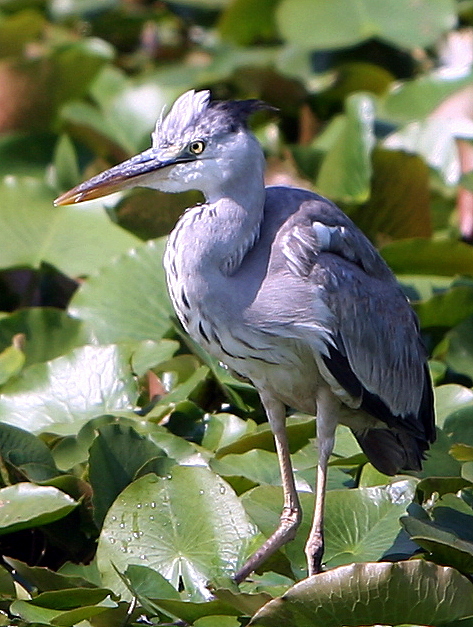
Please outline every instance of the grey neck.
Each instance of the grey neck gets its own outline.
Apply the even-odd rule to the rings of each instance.
[[[252,249],[259,237],[263,215],[265,197],[264,174],[264,160],[263,155],[260,162],[252,163],[252,168],[243,168],[241,172],[235,173],[219,188],[204,192],[208,204],[191,209],[181,218],[186,232],[186,241],[179,242],[179,248],[186,247],[183,252],[188,270],[190,265],[197,267],[203,275],[217,271],[227,276],[232,275],[239,267],[248,251]]]

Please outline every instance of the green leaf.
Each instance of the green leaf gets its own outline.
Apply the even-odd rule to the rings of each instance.
[[[33,567],[28,565],[21,561],[10,558],[6,558],[7,563],[22,577],[40,592],[51,590],[60,590],[74,588],[95,587],[94,584],[82,577],[58,573],[43,567]],[[61,570],[67,570],[66,564]],[[90,568],[82,566],[81,569]]]
[[[52,455],[46,444],[39,438],[28,432],[5,423],[1,421],[0,426],[0,457],[7,463],[13,466],[26,474],[30,479],[35,480],[51,478],[59,474]],[[31,464],[36,468],[35,476],[31,476]],[[37,477],[38,466],[42,472],[42,477]]]
[[[472,336],[473,326],[473,317],[470,317],[459,324],[449,331],[446,337],[448,344],[445,360],[449,366],[458,372],[473,377],[473,340]]]
[[[218,25],[219,31],[223,38],[236,44],[242,46],[246,46],[256,41],[260,42],[265,41],[271,42],[275,37],[276,26],[274,18],[274,8],[278,5],[278,0],[264,0],[259,2],[258,7],[258,11],[254,11],[254,5],[253,0],[236,0],[229,4],[225,11],[221,14]]]
[[[425,162],[419,156],[400,151],[388,150],[377,147],[372,154],[372,165],[373,173],[370,181],[371,191],[369,200],[360,206],[350,208],[349,215],[366,235],[374,241],[387,241],[413,237],[427,237],[431,236],[430,189],[430,172]],[[350,170],[344,176],[350,176]]]
[[[45,26],[45,20],[41,13],[31,9],[25,9],[7,17],[3,15],[0,20],[0,55],[3,57],[22,55],[24,51],[24,47],[33,40],[38,39],[41,35]]]
[[[437,170],[445,184],[451,186],[458,183],[460,171],[457,142],[457,137],[472,138],[472,131],[468,120],[459,121],[439,116],[433,116],[424,120],[412,122],[388,136],[384,142],[385,148],[416,154],[420,156],[430,168]]]
[[[179,342],[172,340],[163,339],[158,342],[150,340],[145,340],[139,343],[135,348],[132,357],[132,368],[134,373],[138,376],[143,376],[149,369],[154,368],[166,361],[171,359],[179,348]]]
[[[72,188],[80,183],[80,174],[76,151],[72,142],[68,135],[62,134],[56,145],[54,155],[54,180],[56,189],[61,192]]]
[[[113,424],[101,427],[90,449],[89,466],[89,478],[93,491],[94,518],[98,526],[100,527],[110,506],[121,491],[132,482],[140,468],[152,460],[154,461],[153,467],[155,472],[165,477],[175,462],[167,457],[166,453],[147,438],[139,435],[132,427],[118,424]]]
[[[396,481],[388,486],[363,488],[348,490],[331,490],[326,493],[325,520],[325,547],[324,560],[328,568],[353,562],[369,561],[381,558],[391,546],[400,530],[399,519],[406,511],[414,496],[415,480]],[[282,499],[274,488],[258,487],[243,495],[242,500],[246,510],[265,536],[269,536],[276,528],[282,508]],[[314,498],[313,494],[299,493],[303,514],[302,523],[295,540],[286,546],[285,550],[293,568],[302,575],[306,567],[304,547],[312,521]]]
[[[0,385],[2,385],[6,382],[20,373],[25,363],[25,355],[17,346],[13,345],[5,348],[0,354]]]
[[[458,286],[452,288],[446,292],[436,294],[427,301],[419,303],[416,307],[416,311],[422,328],[435,327],[451,327],[457,325],[468,317],[473,315],[473,288],[470,286]]]
[[[423,0],[413,4],[407,0],[388,1],[380,3],[376,0],[360,0],[355,3],[348,0],[333,0],[329,2],[315,3],[310,0],[282,0],[276,13],[278,26],[283,37],[289,42],[309,50],[341,48],[353,45],[370,38],[380,38],[402,48],[424,47],[436,42],[440,35],[454,27],[457,21],[455,6],[451,0],[438,0],[434,2]]]
[[[473,615],[473,588],[470,582],[455,570],[419,560],[405,562],[352,564],[311,577],[297,584],[281,597],[271,601],[258,612],[249,623],[253,627],[274,627],[279,624],[288,627],[355,627],[374,624],[395,625],[406,622],[416,625],[439,625]]]
[[[70,303],[69,312],[72,316],[81,319],[87,332],[93,334],[100,343],[107,343],[134,340],[160,339],[171,327],[170,315],[172,310],[168,297],[162,262],[162,257],[166,239],[159,239],[147,243],[116,259],[103,268],[97,275],[88,278],[77,291]]]
[[[401,519],[402,524],[412,539],[420,546],[429,552],[432,560],[442,565],[452,566],[462,572],[469,573],[473,572],[473,543],[458,538],[455,534],[450,531],[440,528],[433,523],[429,521],[420,520],[412,516],[408,516]]]
[[[214,615],[201,618],[194,622],[194,627],[239,627],[241,624],[237,617],[224,616],[220,615]]]
[[[20,530],[44,525],[63,518],[77,506],[76,501],[56,488],[48,486],[40,486],[26,482],[0,489],[0,501],[3,505],[0,509],[0,535]]]
[[[433,240],[418,238],[401,240],[385,245],[381,250],[381,254],[395,274],[424,274],[429,275],[436,274],[440,276],[451,276],[457,274],[473,274],[473,248],[465,243],[454,240]]]
[[[445,100],[464,87],[471,85],[472,73],[457,78],[435,74],[421,75],[414,80],[406,81],[398,85],[396,89],[390,91],[382,104],[381,116],[397,122],[409,122],[415,120],[422,120],[426,117]]]
[[[206,416],[205,425],[205,433],[201,443],[203,447],[213,451],[231,444],[240,438],[255,431],[257,424],[251,419],[244,420],[232,414],[221,413],[219,414],[210,414]]]
[[[436,422],[439,427],[443,428],[444,423],[450,414],[459,409],[473,404],[473,390],[464,386],[456,384],[446,384],[435,389],[435,404]]]
[[[95,416],[109,412],[131,409],[136,401],[137,393],[136,384],[129,365],[130,355],[128,348],[115,345],[97,347],[87,346],[76,349],[64,356],[45,363],[35,364],[24,370],[21,377],[4,385],[0,397],[0,419],[4,422],[35,433],[47,430],[57,433],[69,434],[76,433],[85,421]]]
[[[114,602],[106,605],[87,605],[76,607],[70,610],[54,609],[37,605],[36,598],[30,601],[18,600],[14,601],[10,607],[11,612],[29,623],[37,623],[51,625],[56,625],[62,627],[72,627],[85,620],[93,617],[106,611],[111,605],[114,606]],[[90,594],[92,602],[98,596],[89,589],[88,592]],[[103,590],[99,596],[103,598],[109,593]],[[62,591],[60,595],[64,596]]]
[[[374,109],[372,97],[367,94],[351,94],[346,100],[345,109],[346,113],[333,145],[327,153],[323,161],[317,177],[316,186],[320,193],[333,199],[349,202],[362,202],[368,199],[370,191],[370,182],[372,173],[371,160],[371,153],[374,143]]]
[[[9,345],[16,334],[22,334],[26,337],[23,348],[27,366],[35,363],[49,361],[63,354],[76,347],[88,342],[80,321],[72,318],[61,310],[47,307],[33,307],[25,309],[21,309],[0,319],[0,347],[5,347]]]
[[[95,128],[120,146],[130,155],[144,149],[149,146],[149,136],[155,125],[157,117],[169,101],[167,92],[159,82],[150,81],[148,77],[146,81],[131,79],[115,67],[108,65],[99,75],[92,86],[91,95],[99,105],[101,114],[103,118],[101,125],[94,124]],[[87,118],[83,120],[88,123]],[[89,118],[89,122],[94,118]]]
[[[132,591],[136,596],[151,599],[169,599],[180,600],[180,596],[177,590],[158,572],[146,566],[132,564],[126,569],[125,576],[129,583]]]
[[[220,448],[216,452],[216,457],[219,458],[232,453],[236,453],[240,454],[253,449],[257,448],[271,451],[275,451],[274,438],[269,425],[266,423],[258,426],[257,430],[251,433],[245,435],[233,442]],[[286,427],[289,443],[290,450],[292,453],[298,450],[308,443],[309,439],[314,437],[315,433],[315,418],[304,415],[300,416],[289,416],[286,422]]]
[[[237,476],[244,477],[254,483],[281,486],[281,479],[277,454],[263,450],[254,449],[242,454],[233,454],[227,455],[221,458],[210,460],[210,466],[212,470],[222,476],[226,477]],[[310,487],[305,480],[296,475],[296,487],[298,490],[311,491]]]
[[[202,600],[210,598],[206,585],[209,580],[224,576],[231,577],[242,564],[253,529],[247,519],[243,509],[236,496],[228,485],[206,468],[185,466],[173,466],[170,479],[147,474],[124,489],[108,512],[99,541],[98,562],[105,584],[117,592],[127,594],[123,584],[117,575],[115,569],[124,572],[130,564],[142,564],[160,572],[177,590],[182,583],[190,600]]]
[[[473,405],[469,405],[459,408],[448,416],[445,421],[443,426],[443,430],[449,437],[452,443],[462,443],[473,447]]]
[[[97,202],[85,203],[80,206],[52,207],[53,193],[38,179],[9,176],[0,183],[0,267],[27,266],[38,268],[42,262],[49,263],[70,276],[78,276],[88,274],[104,264],[112,257],[136,245],[137,239],[110,222],[101,205]]]

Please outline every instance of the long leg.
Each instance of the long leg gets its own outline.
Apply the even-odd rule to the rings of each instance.
[[[305,548],[309,576],[320,572],[324,550],[324,511],[328,464],[329,459],[333,451],[338,409],[340,404],[328,388],[320,388],[317,400],[317,439],[319,456],[318,460],[316,493],[314,513],[311,530]]]
[[[269,558],[279,548],[294,538],[301,519],[301,510],[295,484],[287,439],[286,426],[285,407],[280,401],[261,395],[263,405],[266,411],[274,437],[281,473],[284,497],[284,504],[278,528],[270,537],[248,560],[235,576],[234,580],[238,583],[242,581]]]

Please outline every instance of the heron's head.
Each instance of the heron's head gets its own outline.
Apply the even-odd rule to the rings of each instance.
[[[202,191],[208,198],[213,191],[224,186],[226,181],[238,174],[239,170],[252,168],[252,157],[261,152],[258,143],[247,127],[248,117],[257,110],[274,108],[258,100],[229,101],[211,101],[209,90],[198,91],[190,90],[178,98],[167,115],[159,119],[152,135],[152,147],[86,181],[60,196],[54,204],[61,205],[97,198],[124,189],[138,186],[149,187],[167,192],[178,192],[194,189]]]

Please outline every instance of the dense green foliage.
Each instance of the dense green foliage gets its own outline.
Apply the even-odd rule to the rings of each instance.
[[[473,46],[470,32],[456,30],[473,24],[471,0],[178,0],[155,3],[109,0],[0,0],[0,524],[0,625],[109,627],[128,624],[174,624],[207,627],[269,626],[312,627],[399,625],[473,627],[473,251],[468,221],[473,189],[471,94]],[[282,505],[280,479],[272,437],[253,388],[234,379],[181,332],[168,302],[161,262],[165,236],[183,208],[199,199],[198,193],[168,196],[147,189],[71,207],[53,208],[52,199],[81,180],[147,147],[153,126],[163,106],[189,88],[211,88],[216,97],[259,97],[280,108],[280,118],[257,117],[254,128],[268,155],[268,180],[312,187],[338,202],[380,248],[417,310],[436,388],[438,436],[422,472],[389,478],[369,465],[348,429],[340,428],[330,468],[326,513],[326,572],[306,580],[303,547],[311,516],[316,463],[315,418],[296,414],[288,417],[288,431],[304,516],[299,536],[238,589],[230,579],[246,557],[276,526]]]

